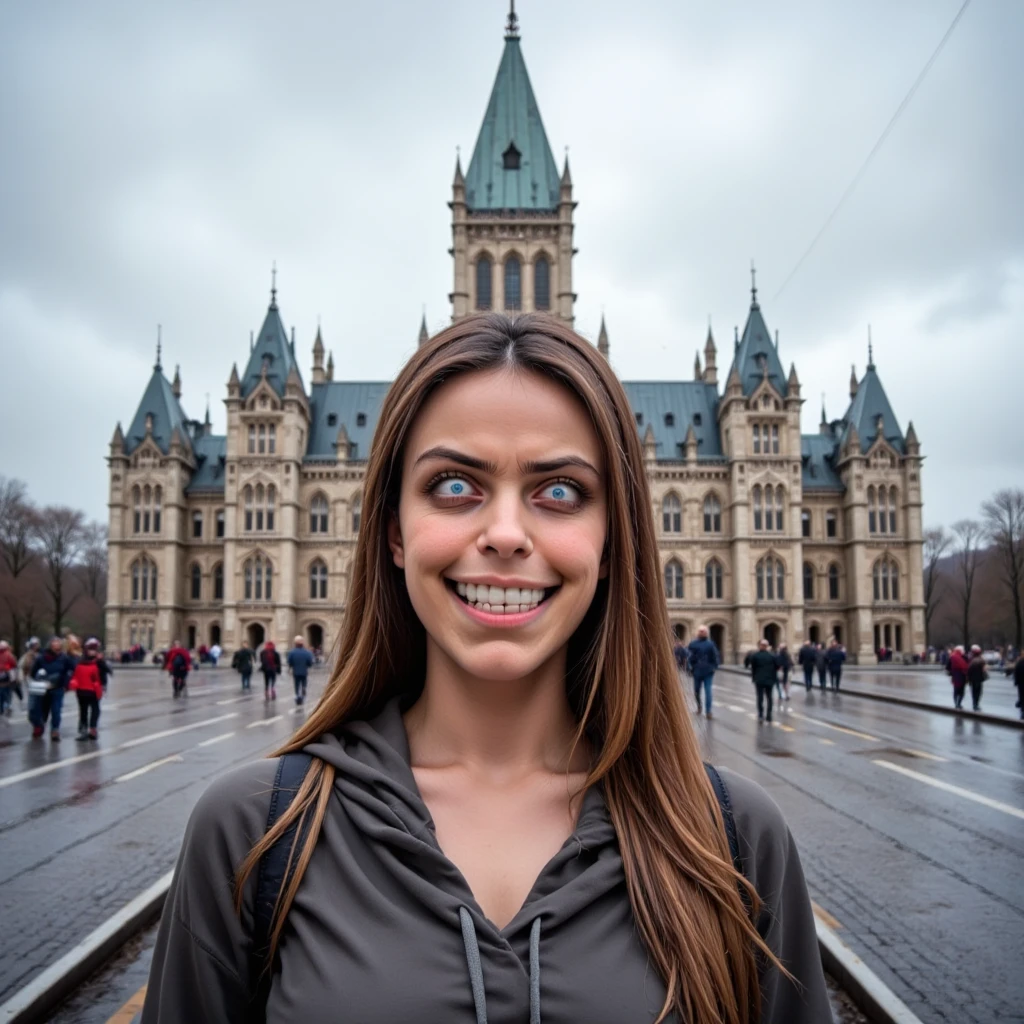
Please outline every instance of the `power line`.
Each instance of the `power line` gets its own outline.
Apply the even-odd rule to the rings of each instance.
[[[932,54],[852,180],[812,241],[776,293],[773,300],[777,299],[795,276],[861,180],[871,162],[882,146],[925,78],[955,29],[972,0],[965,0]]]

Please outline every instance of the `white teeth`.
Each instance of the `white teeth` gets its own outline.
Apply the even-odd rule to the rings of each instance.
[[[466,593],[465,595],[470,602],[475,602],[477,595],[477,588],[476,584],[470,583],[466,585]]]
[[[533,610],[544,600],[545,589],[521,588],[514,587],[504,588],[481,584],[466,583],[455,581],[456,592],[469,603],[485,611],[500,614],[511,614]]]
[[[520,588],[514,587],[505,588],[505,602],[506,606],[512,605],[517,606],[519,605],[521,598],[521,593]]]
[[[468,585],[460,582],[461,583],[457,583],[457,591],[460,596],[467,597]]]
[[[490,585],[487,599],[491,605],[504,604],[505,592],[504,588]]]

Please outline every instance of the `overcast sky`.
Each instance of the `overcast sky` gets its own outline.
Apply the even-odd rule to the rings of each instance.
[[[181,364],[186,413],[200,419],[209,392],[215,428],[223,430],[225,382],[266,312],[272,260],[276,260],[282,318],[295,327],[306,383],[318,316],[341,379],[389,379],[413,349],[423,306],[432,331],[447,323],[452,276],[448,201],[457,145],[468,163],[502,51],[505,0],[244,3],[24,0],[6,6],[0,42],[0,340],[3,370],[0,473],[25,479],[36,501],[69,503],[106,519],[108,443],[118,420],[128,426],[152,370],[157,322],[163,325],[165,372]],[[614,366],[623,378],[689,378],[710,317],[726,365],[734,326],[745,322],[753,257],[768,328],[780,331],[782,360],[796,362],[805,397],[804,432],[816,430],[823,391],[830,418],[846,410],[851,362],[863,373],[869,322],[881,376],[903,429],[912,418],[925,454],[925,523],[952,523],[999,486],[1024,485],[1020,414],[1024,337],[1024,64],[1024,2],[975,0],[860,184],[795,277],[778,293],[952,21],[963,0],[859,0],[855,3],[664,0],[519,0],[523,51],[557,161],[569,146],[577,208],[577,327],[592,339],[606,313]]]

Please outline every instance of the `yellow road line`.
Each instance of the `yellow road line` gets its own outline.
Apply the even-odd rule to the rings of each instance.
[[[107,1024],[131,1024],[137,1014],[142,1010],[148,985],[143,985],[107,1022]]]
[[[903,748],[902,752],[913,757],[940,762],[948,762],[947,758],[911,748]]]
[[[967,789],[944,782],[885,760],[875,759],[871,763],[896,772],[937,788],[1010,815],[1024,819],[1024,810],[1002,802],[984,796]]]
[[[812,908],[814,915],[834,930],[841,930],[842,926],[838,920],[816,902],[812,901]]]

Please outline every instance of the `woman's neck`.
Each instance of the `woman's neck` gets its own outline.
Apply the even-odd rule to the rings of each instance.
[[[565,651],[523,679],[504,681],[482,680],[466,675],[428,641],[427,671],[423,693],[404,718],[415,767],[436,768],[457,765],[498,778],[508,779],[538,771],[558,773],[588,771],[589,751],[582,741],[573,751],[577,725],[565,695]]]

